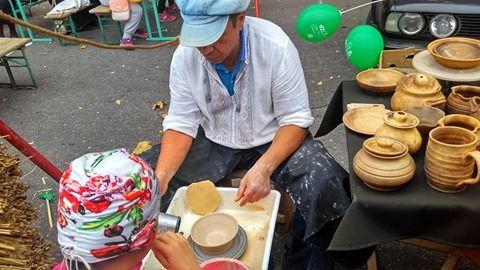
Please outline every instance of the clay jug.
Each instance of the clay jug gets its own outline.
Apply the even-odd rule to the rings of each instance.
[[[476,184],[480,179],[480,173],[474,179],[472,176],[476,163],[477,171],[480,164],[480,152],[476,150],[478,143],[478,137],[472,132],[460,127],[446,126],[448,127],[438,127],[432,130],[429,135],[429,141],[427,145],[425,160],[425,171],[427,179],[427,183],[433,188],[440,191],[452,193],[462,191],[469,185]]]
[[[398,84],[394,94],[391,99],[391,106],[394,111],[402,111],[408,108],[413,107],[425,106],[428,107],[436,107],[445,111],[446,99],[441,90],[441,86],[435,78],[427,74],[415,73],[410,73],[403,78]]]
[[[401,111],[396,112],[388,112],[384,117],[384,123],[377,130],[374,137],[386,137],[394,139],[406,145],[410,154],[417,152],[420,148],[422,143],[422,138],[419,132],[416,127],[419,125],[419,119],[415,116],[411,114]]]
[[[442,118],[438,121],[438,125],[441,127],[450,126],[454,126],[464,128],[475,133],[478,137],[480,134],[480,120],[470,116],[461,114],[452,114]]]
[[[353,162],[353,169],[356,174],[365,184],[373,189],[381,191],[390,191],[398,188],[412,179],[415,171],[415,164],[413,159],[408,153],[408,148],[400,142],[389,138],[375,137],[366,140],[363,144],[363,148],[355,155]]]
[[[448,97],[447,102],[447,110],[449,114],[463,114],[472,116],[480,120],[480,87],[476,86],[462,85],[451,87],[452,91]]]

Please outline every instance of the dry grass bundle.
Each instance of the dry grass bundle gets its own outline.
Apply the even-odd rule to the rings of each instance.
[[[26,201],[26,194],[28,187],[25,183],[18,181],[22,173],[19,167],[21,161],[15,156],[9,155],[4,144],[0,141],[0,269],[10,269],[14,270],[27,269],[50,269],[52,261],[49,257],[50,244],[46,242],[36,228],[34,227],[33,222],[38,218],[37,211],[33,205]]]

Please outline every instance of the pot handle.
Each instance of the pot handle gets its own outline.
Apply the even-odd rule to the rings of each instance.
[[[472,178],[464,180],[460,182],[456,185],[457,187],[468,184],[468,185],[472,185],[478,183],[480,180],[480,151],[473,151],[469,153],[468,153],[465,158],[464,161],[469,157],[473,158],[475,161],[477,168],[477,174],[475,178]]]
[[[476,96],[474,97],[469,100],[469,104],[470,112],[473,113],[478,111],[480,106],[479,105],[480,101],[480,97]]]
[[[446,103],[446,99],[443,97],[433,100],[426,100],[424,103],[424,105],[428,107],[432,107]]]

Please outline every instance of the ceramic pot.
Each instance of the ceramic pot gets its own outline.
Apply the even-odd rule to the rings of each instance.
[[[441,86],[435,78],[427,74],[415,73],[410,73],[403,78],[398,84],[394,94],[391,99],[391,106],[394,111],[402,111],[408,108],[413,107],[425,106],[426,107],[436,107],[445,111],[446,99],[441,90]]]
[[[472,178],[475,166],[480,166],[480,152],[476,150],[478,143],[478,138],[474,133],[463,128],[448,126],[446,127],[438,127],[432,130],[429,135],[429,141],[427,145],[425,160],[425,171],[428,184],[433,188],[440,191],[449,193],[458,192],[464,190],[468,185],[472,185],[476,183],[480,180],[480,174]]]
[[[413,159],[408,153],[408,148],[400,142],[389,138],[379,137],[375,137],[366,140],[363,144],[363,148],[355,155],[353,162],[353,169],[356,174],[365,184],[373,189],[381,191],[390,191],[398,188],[412,179],[415,171],[415,164]]]
[[[405,110],[405,112],[409,113],[416,116],[420,122],[418,126],[417,125],[417,129],[422,136],[422,140],[426,142],[428,139],[428,135],[430,131],[438,125],[438,121],[444,117],[445,117],[445,113],[441,110],[437,108],[433,107],[412,107]]]
[[[452,87],[452,91],[448,97],[447,102],[447,110],[449,114],[463,114],[472,116],[480,120],[480,87],[476,86],[460,85]]]
[[[468,130],[474,132],[478,137],[480,134],[480,120],[470,116],[461,114],[453,114],[446,116],[441,119],[437,122],[440,127],[451,126],[460,127]]]
[[[375,134],[375,137],[386,137],[394,139],[406,145],[410,154],[417,152],[420,148],[422,143],[422,138],[419,132],[416,127],[419,125],[419,119],[415,116],[411,114],[401,111],[396,112],[391,112],[387,113],[384,117],[384,121],[383,125],[378,128]]]

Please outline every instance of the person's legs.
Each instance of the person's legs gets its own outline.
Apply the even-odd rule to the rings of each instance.
[[[321,142],[313,140],[309,135],[299,148],[287,161],[282,164],[272,176],[272,180],[291,195],[295,202],[297,210],[295,216],[292,231],[293,242],[286,252],[285,263],[288,269],[332,269],[333,264],[326,251],[337,224],[331,222],[343,216],[350,203],[349,196],[345,186],[348,175],[345,171],[326,150]]]
[[[124,27],[124,31],[122,39],[125,39],[130,38],[130,40],[137,29],[138,29],[142,19],[143,13],[142,7],[139,4],[135,3],[129,3],[130,7],[130,16],[129,20],[125,23]]]
[[[159,0],[158,5],[158,10],[160,17],[159,17],[161,22],[169,22],[174,21],[176,20],[176,16],[172,14],[170,14],[166,8],[166,0]],[[169,0],[169,5],[171,6],[173,5],[173,1]]]

